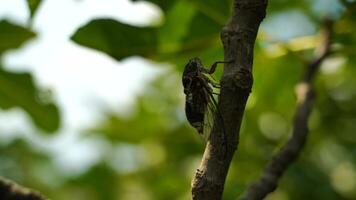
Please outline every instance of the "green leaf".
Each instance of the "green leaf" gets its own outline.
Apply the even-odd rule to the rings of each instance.
[[[184,44],[184,51],[196,50],[200,50],[200,51],[204,50],[217,41],[219,41],[219,37],[221,29],[222,29],[222,25],[220,25],[215,21],[208,17],[208,16],[201,12],[197,12],[190,23],[188,28],[188,32],[182,41]]]
[[[303,9],[307,11],[309,11],[311,2],[303,0],[292,0],[288,1],[282,0],[274,0],[276,1],[272,1],[268,2],[268,11],[272,12],[276,12],[285,11],[292,8],[296,9],[298,8]]]
[[[179,1],[168,11],[166,13],[166,17],[165,22],[162,27],[159,28],[159,37],[158,35],[160,46],[158,58],[161,60],[172,62],[181,68],[190,58],[198,56],[199,57],[204,58],[205,63],[211,63],[217,60],[223,59],[222,54],[222,46],[219,38],[220,32],[223,26],[217,21],[200,10],[191,2]],[[185,12],[184,16],[180,15]]]
[[[165,23],[159,28],[158,35],[160,47],[159,49],[160,53],[160,57],[165,57],[165,55],[176,57],[176,52],[185,44],[181,41],[189,31],[189,25],[195,15],[196,10],[194,8],[189,2],[183,1],[179,1],[167,11],[165,18]],[[184,15],[181,14],[184,13]]]
[[[35,33],[27,29],[20,26],[15,25],[5,20],[1,20],[3,21],[0,21],[0,55],[7,50],[17,48],[21,46],[24,42],[32,38],[36,35]]]
[[[41,2],[41,0],[27,0],[27,2],[30,12],[30,18],[34,18],[33,17],[35,14]]]
[[[221,25],[222,25],[226,24],[231,12],[230,8],[232,4],[232,0],[224,0],[220,1],[212,0],[191,0],[193,1],[189,1],[194,5],[196,9],[203,13],[217,23]]]
[[[175,63],[181,71],[182,68],[190,58],[194,57],[198,57],[202,58],[205,64],[209,65],[215,61],[223,59],[222,52],[222,45],[220,41],[220,33],[222,26],[214,20],[207,16],[203,13],[199,11],[196,11],[187,24],[187,30],[181,38],[179,42],[180,42],[179,49],[169,55],[165,55],[165,58],[171,58],[170,62]]]
[[[228,17],[230,13],[230,8],[232,4],[232,0],[223,0],[219,1],[213,0],[197,0],[185,1],[165,0],[145,0],[145,1],[150,2],[157,5],[158,6],[166,13],[170,11],[170,8],[176,6],[176,4],[184,3],[188,3],[192,5],[198,10],[199,10],[204,13],[211,18],[216,21],[220,24],[225,24]],[[143,0],[130,0],[134,2],[140,1],[144,1]],[[180,16],[184,17],[184,14]]]
[[[157,40],[157,28],[147,27],[137,27],[126,24],[121,23],[117,21],[109,19],[98,19],[92,21],[88,24],[80,28],[71,38],[75,42],[81,45],[101,51],[109,55],[118,60],[131,56],[138,55],[145,57],[151,58],[157,54],[158,43]]]
[[[40,128],[48,132],[52,132],[58,129],[60,125],[60,116],[58,108],[52,103],[46,102],[48,101],[40,96],[44,93],[39,92],[34,84],[32,76],[28,73],[19,73],[7,72],[0,68],[0,108],[4,109],[8,109],[16,107],[20,107],[26,111],[31,117],[34,123]]]
[[[207,11],[217,5],[209,1],[205,6],[197,8],[202,3],[197,0],[193,2],[178,1],[167,10],[165,22],[162,26],[157,28],[147,27],[137,27],[125,24],[109,19],[101,19],[95,20],[82,27],[72,36],[72,40],[81,45],[101,51],[119,60],[130,56],[139,55],[144,57],[161,61],[172,61],[179,64],[184,63],[191,57],[198,56],[197,53],[211,48],[216,49],[217,46],[221,46],[219,38],[220,32],[223,26],[222,22],[227,18],[226,12],[229,8],[228,1],[219,5],[215,13]],[[181,15],[182,11],[186,14]]]

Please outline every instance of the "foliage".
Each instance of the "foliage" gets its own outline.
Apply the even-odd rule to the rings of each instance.
[[[1,20],[3,21],[0,21],[0,31],[1,29],[0,36],[1,40],[0,49],[0,54],[1,54],[7,50],[17,48],[21,45],[26,41],[34,37],[35,37],[35,33],[31,31],[26,29],[26,28],[14,25],[9,22],[5,20]]]
[[[10,72],[3,68],[0,62],[0,108],[4,109],[8,109],[16,107],[20,107],[26,111],[31,117],[35,125],[47,132],[52,132],[58,129],[60,124],[59,110],[51,101],[46,93],[47,92],[41,92],[35,85],[31,74],[27,73],[20,73]],[[35,33],[23,27],[15,25],[3,20],[4,21],[0,21],[0,57],[5,51],[19,47],[28,40],[35,37]]]
[[[35,14],[41,3],[41,0],[27,0],[28,7],[30,11],[30,18],[33,18]]]
[[[104,120],[84,129],[82,139],[100,137],[107,141],[108,151],[99,162],[87,171],[72,177],[66,177],[52,164],[49,152],[36,152],[35,148],[18,141],[1,148],[0,159],[11,166],[5,170],[1,168],[0,173],[41,191],[52,199],[128,199],[189,199],[190,181],[201,156],[204,146],[203,141],[186,122],[183,111],[184,101],[179,79],[186,60],[197,55],[207,65],[224,58],[219,38],[220,30],[228,19],[231,1],[198,0],[190,1],[167,1],[153,0],[149,2],[159,5],[164,14],[161,24],[156,23],[148,27],[138,27],[110,19],[95,19],[77,30],[71,38],[75,43],[103,52],[119,61],[128,57],[137,55],[159,62],[167,62],[173,64],[164,74],[153,80],[137,98],[132,113],[128,115],[118,114],[114,111],[103,111],[106,116]],[[287,172],[281,181],[280,186],[268,199],[277,200],[321,199],[325,200],[346,199],[356,199],[356,150],[355,146],[356,112],[355,25],[356,7],[354,2],[348,7],[335,0],[327,0],[331,4],[319,5],[324,0],[312,1],[294,1],[275,0],[270,2],[267,16],[256,43],[254,66],[254,85],[244,118],[239,148],[231,167],[226,185],[225,199],[235,199],[251,181],[256,179],[267,162],[280,146],[288,139],[295,106],[294,87],[303,71],[304,61],[310,58],[318,38],[316,31],[323,18],[327,16],[336,20],[334,39],[335,52],[323,65],[317,80],[317,101],[310,122],[311,135],[301,157]],[[38,90],[28,74],[8,72],[0,67],[0,108],[21,107],[31,116],[36,125],[45,130],[56,130],[59,125],[58,109],[51,103],[45,104],[38,100]],[[2,21],[0,25],[10,28],[0,28],[0,34],[11,35],[2,30],[15,31],[19,36],[5,40],[1,35],[0,52],[17,47],[35,34],[27,30]],[[302,25],[311,27],[309,32],[292,32],[303,29]],[[14,41],[5,48],[2,41]],[[277,24],[275,31],[268,29]],[[279,36],[280,31],[284,33],[283,38]]]

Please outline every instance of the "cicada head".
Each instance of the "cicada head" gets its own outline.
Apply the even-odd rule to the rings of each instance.
[[[189,60],[189,61],[186,65],[184,69],[183,77],[184,75],[184,74],[189,73],[195,73],[199,72],[202,66],[202,62],[201,61],[198,57],[195,57]]]
[[[191,91],[192,82],[193,82],[195,78],[200,72],[202,67],[202,63],[200,59],[196,57],[191,59],[190,59],[188,63],[186,65],[183,72],[182,81],[184,88],[184,93],[187,94]]]

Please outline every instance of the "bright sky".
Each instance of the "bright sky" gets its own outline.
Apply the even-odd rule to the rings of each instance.
[[[27,115],[21,109],[14,109],[0,112],[0,141],[5,142],[14,137],[24,137],[30,140],[39,150],[52,152],[56,164],[64,170],[73,172],[80,171],[85,167],[99,159],[104,143],[96,139],[77,139],[80,129],[88,127],[95,121],[100,120],[100,111],[108,109],[120,112],[128,111],[130,103],[134,101],[135,96],[146,82],[154,77],[160,71],[156,64],[137,57],[127,59],[123,62],[119,62],[99,52],[79,46],[70,41],[69,37],[81,26],[96,18],[110,18],[133,24],[144,25],[160,17],[160,9],[148,3],[139,2],[134,4],[128,0],[47,0],[42,3],[34,20],[33,29],[39,34],[36,39],[28,43],[21,49],[9,52],[4,57],[3,61],[8,70],[17,71],[31,71],[39,85],[52,90],[55,98],[62,112],[62,129],[52,138],[45,138],[38,134]],[[0,19],[7,19],[17,24],[26,25],[29,14],[25,0],[0,0]]]

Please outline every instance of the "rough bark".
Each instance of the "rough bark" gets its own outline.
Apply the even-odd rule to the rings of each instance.
[[[222,87],[218,106],[223,119],[223,127],[217,123],[215,123],[208,141],[205,150],[201,163],[192,181],[192,198],[195,200],[218,200],[222,198],[225,181],[232,158],[237,148],[239,141],[239,132],[247,100],[253,83],[252,72],[254,45],[259,26],[266,14],[267,0],[235,0],[234,3],[232,16],[227,24],[223,29],[221,33],[221,39],[224,47],[225,59],[226,63],[224,69],[221,84]]]
[[[260,200],[266,197],[270,193],[277,189],[278,181],[291,164],[295,161],[303,148],[309,132],[308,126],[308,122],[315,96],[313,86],[313,81],[323,60],[330,54],[331,35],[332,25],[331,21],[326,20],[323,28],[321,32],[322,39],[318,47],[315,52],[315,58],[307,64],[305,72],[299,84],[297,84],[296,91],[298,105],[296,111],[294,120],[292,136],[282,148],[272,159],[265,169],[259,180],[248,187],[245,194],[239,200]]]
[[[45,198],[38,193],[34,191],[18,185],[15,183],[11,181],[0,178],[0,199],[3,200],[46,200],[46,198]]]

